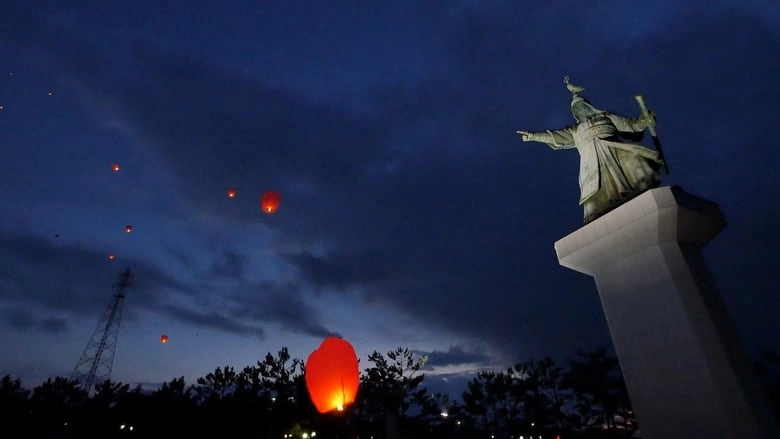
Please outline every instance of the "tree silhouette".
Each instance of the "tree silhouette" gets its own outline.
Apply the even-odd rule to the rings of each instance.
[[[525,426],[530,433],[551,433],[557,431],[568,430],[571,421],[565,412],[564,407],[572,398],[572,392],[565,387],[566,370],[559,366],[549,357],[545,357],[540,360],[531,360],[515,365],[513,371],[518,381],[519,390],[522,394],[525,414],[527,418]]]
[[[472,380],[467,383],[467,388],[462,395],[464,411],[470,416],[469,425],[478,432],[487,433],[501,437],[520,432],[526,420],[524,405],[523,394],[517,384],[513,370],[501,371],[480,371]]]
[[[71,432],[78,431],[84,412],[80,410],[84,405],[88,397],[87,391],[81,388],[77,381],[62,377],[55,377],[54,379],[50,378],[43,383],[33,389],[29,402],[31,418],[30,426],[32,435],[48,437],[71,434]]]
[[[425,357],[418,357],[408,349],[399,347],[384,354],[373,352],[368,358],[370,365],[363,373],[357,401],[343,412],[322,415],[316,412],[305,387],[303,360],[292,359],[286,347],[237,373],[231,366],[219,367],[188,387],[183,377],[175,378],[151,392],[108,380],[97,384],[91,397],[74,381],[61,377],[50,378],[29,392],[19,380],[7,375],[0,380],[0,437],[152,437],[239,436],[281,438],[317,432],[316,439],[370,437],[488,438],[501,439],[512,436],[585,438],[629,436],[635,427],[617,360],[602,349],[577,354],[561,368],[550,358],[524,361],[505,371],[480,371],[468,382],[460,401],[451,401],[446,395],[429,393],[423,385]],[[771,351],[763,354],[756,366],[776,399],[780,381],[780,359]]]
[[[85,407],[94,421],[83,424],[80,430],[85,434],[99,434],[111,431],[117,428],[122,421],[119,410],[117,408],[121,400],[129,391],[129,384],[125,384],[106,380],[95,385],[95,393],[85,401]]]
[[[202,427],[201,422],[202,418],[195,417],[197,404],[193,389],[187,387],[183,376],[164,383],[161,388],[151,393],[147,406],[144,411],[144,423],[140,426],[134,426],[136,430],[140,429],[146,433],[156,431],[160,433],[178,435],[184,432],[196,432]]]
[[[619,366],[617,358],[607,354],[606,349],[601,348],[588,352],[578,351],[576,356],[568,360],[568,369],[565,382],[574,391],[576,404],[581,416],[581,423],[585,428],[605,425],[607,429],[614,430],[619,428],[636,429],[636,424],[630,406],[628,395]],[[616,422],[616,416],[624,421]]]
[[[358,393],[358,408],[356,412],[367,429],[374,431],[379,430],[379,425],[384,424],[386,437],[397,437],[399,425],[413,423],[414,419],[408,419],[407,413],[414,404],[421,407],[425,404],[426,389],[420,386],[425,376],[421,371],[427,361],[427,357],[416,357],[414,353],[407,348],[399,347],[387,352],[386,356],[375,350],[367,359],[373,365],[367,368],[361,378],[360,389]]]
[[[238,375],[233,368],[228,365],[223,368],[217,367],[215,371],[208,373],[205,377],[197,378],[194,392],[198,401],[202,405],[208,405],[213,404],[219,407],[219,402],[232,396],[237,384]]]
[[[29,407],[28,400],[31,391],[24,388],[20,379],[14,379],[9,375],[5,375],[0,381],[0,432],[0,436],[7,437],[11,437],[24,434],[26,421],[28,418]]]

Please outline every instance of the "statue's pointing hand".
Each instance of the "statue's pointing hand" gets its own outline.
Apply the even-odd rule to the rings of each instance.
[[[531,133],[531,132],[521,130],[517,130],[516,133],[521,135],[522,140],[526,142],[530,141]]]

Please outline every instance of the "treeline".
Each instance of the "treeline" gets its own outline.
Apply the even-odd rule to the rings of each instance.
[[[502,438],[630,437],[638,427],[632,412],[617,360],[603,349],[578,353],[560,365],[548,357],[524,362],[502,371],[481,371],[469,381],[459,401],[426,389],[423,370],[427,359],[401,347],[384,353],[374,352],[367,359],[370,366],[363,370],[357,401],[342,412],[323,415],[316,412],[309,398],[304,381],[304,361],[292,358],[286,348],[238,371],[230,366],[220,367],[189,385],[181,376],[150,392],[123,383],[107,381],[96,385],[91,395],[72,380],[60,377],[51,378],[31,390],[24,388],[20,380],[6,375],[0,382],[0,437],[57,437],[76,438],[129,436],[157,438],[161,435],[212,437],[313,438]],[[766,354],[757,364],[757,371],[761,373],[776,404],[780,393],[778,355]]]

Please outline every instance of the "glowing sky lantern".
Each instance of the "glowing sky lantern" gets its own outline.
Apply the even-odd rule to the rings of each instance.
[[[334,410],[342,411],[346,405],[354,402],[359,384],[359,371],[358,360],[355,350],[349,342],[338,337],[328,336],[318,348],[310,354],[305,365],[305,383],[311,399],[317,410],[321,413],[326,413]]]
[[[164,334],[160,336],[160,341],[162,344],[166,344],[168,341],[168,336]]]
[[[265,192],[261,198],[261,206],[262,210],[266,213],[271,214],[276,212],[279,206],[281,198],[280,194],[275,191],[272,190]]]
[[[230,198],[234,198],[235,197],[237,193],[235,189],[233,188],[229,188],[227,192],[227,196]]]
[[[119,164],[115,163],[111,165],[114,172],[119,172],[120,168]]]
[[[126,233],[128,233],[132,232],[133,228],[132,225],[126,225],[125,229]]]
[[[108,259],[110,260],[114,260],[115,259],[115,255],[112,253],[108,255]]]

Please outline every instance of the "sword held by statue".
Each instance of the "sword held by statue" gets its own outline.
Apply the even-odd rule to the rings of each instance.
[[[666,174],[669,174],[669,168],[662,149],[660,140],[657,135],[654,125],[648,125],[648,129],[651,135],[655,149],[659,152],[659,157],[663,162],[663,166]],[[651,116],[643,97],[641,94],[636,94],[635,98],[640,108],[643,117],[649,120]]]

